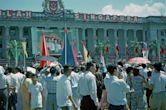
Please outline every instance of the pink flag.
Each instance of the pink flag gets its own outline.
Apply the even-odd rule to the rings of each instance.
[[[72,54],[73,52],[74,61],[75,65],[78,65],[77,57],[75,48],[73,46],[72,49]]]

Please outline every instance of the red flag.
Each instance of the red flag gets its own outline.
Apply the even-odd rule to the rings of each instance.
[[[162,47],[160,47],[160,53],[162,56],[165,52],[165,49]]]
[[[139,48],[137,46],[135,49],[135,53],[138,54],[139,52]]]
[[[40,45],[41,52],[41,56],[49,56],[48,49],[46,43],[45,35],[43,31],[42,35],[41,39],[42,37],[41,42],[41,47]],[[40,63],[40,67],[43,67],[47,64],[51,62],[49,61],[45,61],[41,60]]]
[[[64,32],[67,33],[68,31],[67,27],[65,25],[64,30]]]
[[[75,48],[73,46],[72,49],[74,60],[75,65],[78,65],[77,57]]]
[[[120,49],[117,43],[115,45],[115,58],[119,56]]]
[[[109,48],[110,47],[106,46],[105,51],[107,53],[109,53]]]
[[[119,54],[120,50],[119,46],[118,45],[117,43],[116,46],[116,53]]]

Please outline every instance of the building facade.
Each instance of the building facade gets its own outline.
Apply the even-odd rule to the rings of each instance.
[[[120,47],[119,48],[119,58],[126,58],[130,56],[136,56],[136,51],[133,50],[135,44],[138,44],[139,48],[149,48],[149,57],[155,57],[164,58],[165,54],[161,55],[160,48],[163,48],[165,51],[166,37],[166,16],[150,16],[146,17],[128,16],[109,15],[95,14],[80,13],[76,13],[71,10],[64,9],[63,5],[61,0],[46,0],[43,4],[43,12],[22,11],[18,10],[0,10],[0,58],[7,58],[8,44],[10,40],[25,41],[27,42],[27,51],[29,56],[33,56],[41,52],[38,49],[41,35],[41,32],[46,32],[47,40],[49,43],[49,40],[52,41],[52,44],[57,44],[59,41],[59,50],[63,48],[64,27],[67,27],[68,31],[68,36],[72,45],[76,48],[77,52],[82,51],[82,45],[81,47],[82,42],[85,42],[88,50],[89,50],[92,56],[96,56],[102,50],[104,54],[108,59],[111,55],[113,57],[116,50],[116,46]],[[56,53],[60,53],[61,51],[56,51],[57,47],[53,48],[50,43],[50,51],[52,48],[52,54]],[[128,47],[128,53],[126,53],[126,47]]]

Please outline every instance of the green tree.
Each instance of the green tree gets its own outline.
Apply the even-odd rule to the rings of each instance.
[[[140,42],[134,41],[133,42],[132,40],[131,45],[129,48],[129,52],[130,50],[132,54],[136,56],[140,56],[141,55]],[[139,52],[136,52],[137,51]]]
[[[157,41],[153,41],[153,42],[149,44],[150,53],[153,57],[156,56],[157,56],[157,54],[158,46]]]
[[[14,59],[15,63],[15,66],[18,66],[18,62],[21,55],[24,55],[23,46],[22,48],[22,43],[15,40],[11,40],[10,42],[9,40],[8,47],[8,57]]]

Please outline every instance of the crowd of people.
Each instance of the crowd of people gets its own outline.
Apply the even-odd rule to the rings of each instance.
[[[38,67],[29,67],[23,72],[20,68],[6,67],[0,66],[0,110],[166,110],[166,65],[164,69],[164,67],[161,63],[132,65],[120,61],[116,64],[109,64],[105,67],[107,71],[103,71],[103,67],[101,64],[94,61],[92,61],[85,64],[76,67],[66,64],[62,66],[60,63],[56,62],[46,66],[42,68]]]

